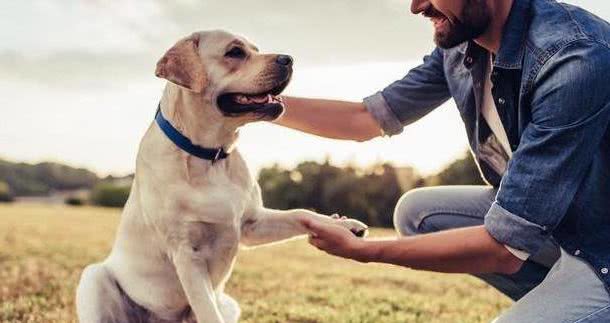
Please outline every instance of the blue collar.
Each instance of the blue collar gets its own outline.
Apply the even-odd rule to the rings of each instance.
[[[229,154],[224,151],[222,147],[216,149],[206,148],[193,144],[190,139],[183,135],[175,128],[171,124],[163,115],[159,104],[155,119],[156,122],[167,138],[184,151],[199,158],[212,161],[213,163],[220,159],[226,158]]]

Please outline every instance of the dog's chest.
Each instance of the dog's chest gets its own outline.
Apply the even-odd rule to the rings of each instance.
[[[212,282],[215,287],[221,283],[229,273],[235,258],[238,249],[240,232],[238,226],[219,224],[191,223],[188,229],[188,242],[192,249],[195,255],[202,257],[206,262]]]
[[[194,168],[190,171],[188,179],[184,178],[170,186],[165,197],[168,201],[167,206],[158,218],[159,222],[158,226],[167,238],[170,249],[177,250],[186,246],[190,249],[194,257],[200,259],[208,268],[211,280],[215,287],[221,284],[229,276],[239,245],[242,219],[246,210],[251,208],[257,192],[256,183],[250,175],[240,156],[236,153],[223,163],[207,169],[197,165],[198,161],[192,161]]]
[[[183,210],[191,215],[184,217],[184,213],[179,212],[172,217],[178,221],[180,245],[186,243],[192,251],[194,256],[203,260],[208,268],[211,280],[215,287],[223,283],[230,273],[238,248],[240,239],[242,218],[251,199],[248,188],[228,182],[221,186],[215,185],[202,190],[199,196],[194,196],[192,192],[184,202],[187,206]]]

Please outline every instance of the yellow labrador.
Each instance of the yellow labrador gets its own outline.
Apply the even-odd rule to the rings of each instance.
[[[231,323],[238,321],[240,310],[236,302],[223,293],[224,285],[230,275],[239,244],[254,246],[284,240],[307,233],[299,219],[311,218],[324,223],[335,223],[346,227],[356,233],[364,233],[367,227],[356,220],[337,220],[306,210],[279,211],[263,207],[260,190],[235,146],[240,126],[258,120],[272,120],[280,116],[285,108],[277,96],[288,85],[292,72],[292,59],[287,55],[264,54],[244,39],[222,31],[197,32],[175,44],[158,62],[156,75],[168,80],[159,107],[157,118],[148,129],[140,145],[132,191],[123,211],[114,246],[109,256],[101,263],[89,265],[83,272],[77,291],[76,303],[79,320],[84,323],[167,322]]]

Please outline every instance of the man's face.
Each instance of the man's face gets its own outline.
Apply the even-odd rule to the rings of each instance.
[[[485,0],[412,0],[411,11],[415,14],[422,14],[432,20],[435,30],[434,41],[440,48],[452,48],[463,42],[477,38],[485,32],[490,25],[491,17],[489,8]]]

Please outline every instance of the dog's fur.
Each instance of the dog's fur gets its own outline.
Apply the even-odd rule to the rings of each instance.
[[[83,272],[77,291],[76,303],[79,320],[84,323],[168,322],[231,323],[238,321],[239,307],[235,301],[223,293],[223,287],[230,275],[239,244],[254,246],[283,240],[308,233],[299,220],[309,217],[317,221],[342,225],[355,232],[366,230],[366,225],[354,220],[337,220],[305,210],[273,211],[262,206],[260,189],[234,146],[240,126],[252,121],[275,119],[284,110],[282,105],[239,113],[223,111],[218,103],[219,96],[228,93],[258,94],[285,87],[292,72],[290,64],[277,64],[278,55],[262,54],[244,39],[222,31],[196,33],[180,41],[166,53],[157,66],[157,75],[168,80],[161,101],[161,111],[169,121],[195,144],[206,147],[222,147],[231,154],[227,158],[213,162],[189,155],[174,145],[153,121],[140,144],[132,190],[123,212],[115,243],[109,256],[101,263],[89,265]],[[236,46],[245,52],[245,58],[230,57],[226,53]]]

